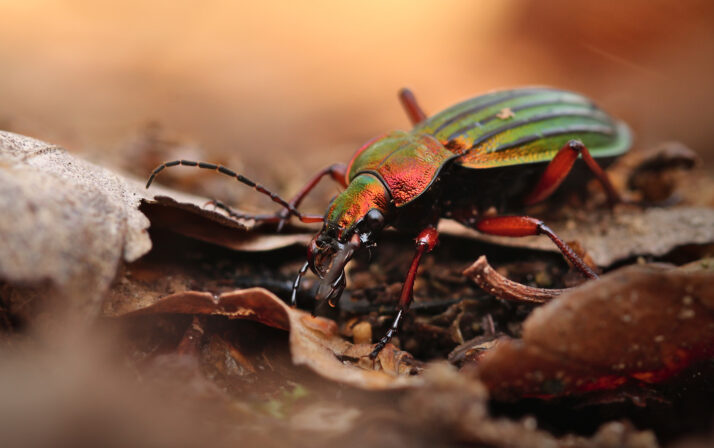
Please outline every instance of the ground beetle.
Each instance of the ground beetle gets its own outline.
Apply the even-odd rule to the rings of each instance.
[[[301,279],[310,268],[320,279],[316,300],[334,304],[345,287],[345,267],[358,249],[374,245],[380,230],[390,226],[416,234],[416,251],[401,292],[398,311],[392,325],[370,355],[373,359],[396,332],[412,300],[415,277],[422,256],[434,248],[438,238],[436,227],[441,217],[448,217],[486,234],[516,237],[544,234],[552,240],[567,259],[589,279],[598,277],[571,248],[540,220],[526,216],[495,216],[485,211],[495,209],[500,213],[511,213],[549,197],[567,176],[579,156],[603,186],[611,205],[621,200],[596,158],[606,162],[626,152],[631,144],[630,132],[625,124],[612,118],[580,94],[551,88],[532,87],[493,92],[467,100],[428,118],[407,88],[400,91],[399,97],[414,128],[409,132],[393,131],[372,139],[359,149],[348,164],[335,164],[317,173],[289,202],[262,186],[223,166],[208,163],[180,160],[163,163],[151,173],[146,188],[165,167],[183,165],[216,170],[269,196],[285,209],[275,215],[246,215],[237,213],[219,202],[213,203],[235,218],[277,223],[279,229],[291,215],[306,223],[323,222],[323,227],[308,246],[307,261],[300,270],[293,287],[292,302],[294,306]],[[323,176],[328,175],[346,188],[330,202],[324,217],[304,215],[296,209]]]

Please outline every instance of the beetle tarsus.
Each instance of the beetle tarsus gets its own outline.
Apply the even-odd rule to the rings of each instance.
[[[403,317],[405,310],[404,308],[400,308],[391,326],[383,337],[376,343],[374,348],[372,352],[370,353],[369,358],[373,360],[377,358],[377,357],[381,351],[389,342],[396,333]]]
[[[550,238],[559,249],[564,256],[584,275],[590,279],[598,279],[599,277],[585,262],[573,249],[547,226],[541,221],[540,221],[538,225],[539,234],[544,234]]]
[[[298,272],[298,274],[293,284],[291,294],[291,306],[296,308],[297,304],[297,294],[303,277],[307,271],[309,267],[309,263],[305,262]]]

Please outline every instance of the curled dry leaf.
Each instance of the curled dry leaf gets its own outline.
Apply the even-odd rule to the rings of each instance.
[[[266,251],[280,248],[295,244],[307,244],[312,237],[310,233],[292,228],[287,232],[273,234],[256,232],[246,232],[251,228],[252,222],[248,221],[240,223],[212,210],[195,204],[201,200],[186,200],[172,193],[173,198],[157,194],[153,201],[145,202],[141,208],[151,222],[152,227],[169,229],[173,232],[199,240],[242,251]]]
[[[626,384],[653,383],[669,378],[700,360],[710,358],[714,353],[714,271],[703,261],[698,265],[675,269],[659,265],[640,265],[628,266],[566,292],[533,312],[523,324],[523,340],[504,340],[483,356],[479,368],[480,377],[494,395],[502,398],[528,396],[552,396],[616,388]]]
[[[409,355],[389,345],[381,352],[375,363],[367,358],[373,346],[366,344],[352,344],[340,337],[335,321],[319,317],[314,317],[303,311],[291,308],[270,292],[261,288],[252,288],[215,295],[207,292],[187,291],[173,294],[157,299],[148,299],[143,304],[135,303],[132,311],[115,309],[113,316],[126,316],[163,313],[170,313],[225,316],[231,318],[253,320],[272,327],[290,331],[290,344],[292,359],[295,364],[306,366],[322,376],[331,380],[370,390],[398,389],[418,385],[421,379],[410,375],[418,369],[417,362]]]

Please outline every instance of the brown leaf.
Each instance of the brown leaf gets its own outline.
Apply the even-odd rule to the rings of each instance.
[[[62,148],[23,136],[0,131],[0,227],[3,243],[0,247],[0,281],[8,282],[2,293],[11,305],[12,312],[30,318],[26,303],[58,294],[83,310],[78,315],[96,314],[100,305],[100,299],[107,290],[121,263],[134,261],[152,249],[147,227],[166,227],[177,233],[226,246],[236,250],[263,251],[305,242],[310,238],[305,232],[271,235],[249,232],[252,222],[238,223],[215,211],[203,208],[206,199],[158,187],[146,190],[142,182],[124,177],[69,154]]]
[[[425,373],[425,383],[423,387],[410,391],[402,401],[402,410],[412,421],[415,428],[434,428],[441,437],[445,436],[455,441],[475,443],[481,446],[535,448],[546,447],[596,448],[616,447],[626,447],[639,448],[659,446],[652,431],[639,431],[627,424],[619,422],[610,422],[601,426],[595,434],[588,438],[571,434],[558,437],[538,428],[538,421],[533,417],[526,417],[518,421],[490,416],[488,404],[488,392],[482,383],[475,379],[456,372],[449,366],[436,364],[429,367]]]
[[[561,295],[533,312],[523,324],[523,340],[504,340],[483,356],[479,368],[480,376],[495,396],[502,397],[549,396],[615,388],[629,383],[661,381],[676,374],[697,361],[711,357],[714,352],[714,272],[705,266],[674,269],[656,265],[634,265],[610,273],[597,280],[588,282]]]
[[[699,155],[688,147],[678,142],[665,142],[650,150],[630,153],[626,158],[620,159],[618,165],[629,165],[627,179],[628,189],[635,190],[641,195],[643,200],[652,202],[667,201],[675,191],[677,185],[686,184],[685,176],[689,176],[688,171],[702,163]]]
[[[254,223],[249,221],[239,223],[213,210],[197,206],[196,202],[207,202],[200,199],[186,199],[172,192],[171,196],[180,198],[179,200],[160,195],[155,196],[153,201],[148,201],[144,203],[141,209],[151,221],[152,227],[161,228],[202,241],[220,245],[234,250],[245,251],[268,251],[296,244],[307,244],[313,236],[312,232],[291,227],[281,233],[272,233],[249,232]]]
[[[120,261],[134,261],[152,247],[146,230],[150,223],[137,209],[141,198],[133,185],[110,171],[69,155],[62,148],[12,133],[0,131],[0,234],[4,240],[0,247],[0,279],[16,284],[29,285],[49,284],[54,291],[72,299],[72,303],[90,313],[96,313],[101,295],[108,287],[115,274]],[[27,299],[25,291],[9,291],[10,303],[20,303]],[[47,287],[31,292],[37,296],[47,295]]]
[[[206,292],[187,291],[174,294],[155,300],[148,300],[142,305],[133,304],[137,308],[131,311],[115,310],[113,316],[130,316],[161,313],[171,313],[226,316],[232,318],[253,320],[272,327],[290,331],[290,345],[293,362],[297,365],[305,365],[320,375],[331,380],[370,390],[397,389],[418,385],[421,380],[411,375],[417,364],[411,356],[388,345],[380,354],[376,363],[366,359],[373,346],[366,344],[354,345],[341,338],[335,322],[321,317],[313,317],[309,313],[289,307],[273,294],[261,288],[253,288],[224,293],[217,296]]]

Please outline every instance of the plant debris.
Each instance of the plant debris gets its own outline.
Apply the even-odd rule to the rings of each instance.
[[[159,414],[163,405],[153,396],[172,396],[171,404],[196,401],[201,405],[161,422],[168,429],[194,420],[207,429],[216,421],[225,429],[225,445],[245,440],[269,443],[271,431],[285,433],[284,442],[300,446],[330,446],[393,440],[393,444],[457,446],[466,442],[492,446],[657,447],[655,434],[669,440],[682,434],[682,428],[664,429],[641,417],[634,426],[626,420],[635,413],[609,413],[625,402],[675,413],[688,376],[714,359],[714,279],[711,247],[714,242],[714,212],[708,204],[685,200],[682,205],[663,208],[619,207],[613,211],[563,208],[549,224],[607,273],[598,280],[585,282],[571,271],[546,238],[508,240],[486,237],[446,222],[440,249],[425,257],[415,285],[416,300],[398,337],[373,361],[368,358],[374,340],[390,324],[406,266],[412,255],[413,241],[387,231],[373,260],[358,255],[348,270],[348,287],[337,309],[317,310],[326,317],[312,317],[314,279],[306,278],[298,302],[306,311],[285,305],[295,273],[304,260],[303,246],[312,236],[312,230],[298,225],[276,235],[273,227],[230,219],[221,212],[204,207],[209,200],[159,187],[146,192],[142,183],[73,157],[60,148],[13,134],[0,132],[0,197],[5,198],[0,231],[9,243],[0,246],[0,325],[9,351],[22,327],[17,322],[56,321],[52,331],[33,335],[52,339],[68,328],[88,345],[97,329],[117,328],[117,343],[102,352],[127,365],[133,379],[117,378],[115,373],[97,376],[89,390],[115,386],[134,391],[116,408],[140,414],[142,394],[133,390],[135,380],[148,390],[147,406]],[[654,200],[677,193],[677,177],[652,160],[676,161],[686,169],[694,164],[688,152],[670,150],[631,166],[621,179],[635,179],[644,199]],[[553,413],[587,407],[597,414],[586,426],[553,425]],[[666,262],[615,267],[639,257],[660,257]],[[658,175],[669,179],[665,189],[658,192],[650,185]],[[88,402],[87,406],[113,410],[112,403]],[[191,440],[207,440],[203,433],[185,436]],[[92,325],[73,326],[79,316]]]
[[[481,256],[476,262],[464,271],[465,275],[471,278],[484,290],[497,297],[504,299],[524,302],[537,303],[544,303],[561,294],[568,290],[562,289],[548,289],[531,287],[509,280],[501,275],[489,265],[485,256]]]
[[[695,363],[710,358],[714,353],[714,262],[707,260],[685,268],[674,268],[656,265],[628,266],[566,292],[533,312],[524,322],[522,340],[503,340],[480,359],[478,376],[486,383],[493,394],[503,397],[517,397],[530,396],[547,397],[621,387],[629,383],[656,383],[669,378]]]
[[[217,296],[207,292],[187,291],[163,297],[151,304],[142,306],[130,312],[121,312],[116,315],[127,317],[150,314],[184,314],[210,316],[223,316],[233,319],[246,319],[253,320],[278,329],[290,331],[290,344],[293,362],[297,365],[305,365],[325,378],[362,388],[376,390],[410,387],[419,384],[419,378],[411,376],[419,372],[420,364],[407,353],[398,351],[391,344],[381,353],[375,363],[367,358],[372,348],[370,344],[352,344],[340,337],[335,321],[313,316],[309,313],[291,308],[270,292],[260,288],[249,289],[224,293]]]

